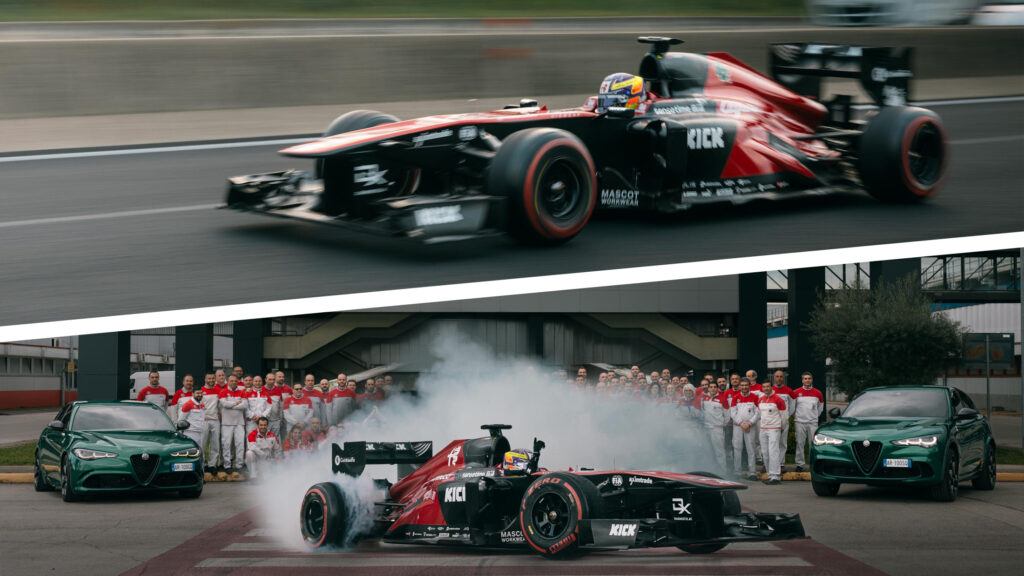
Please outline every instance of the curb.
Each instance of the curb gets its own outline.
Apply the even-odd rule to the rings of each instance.
[[[34,483],[34,475],[31,473],[4,473],[0,475],[0,484]]]

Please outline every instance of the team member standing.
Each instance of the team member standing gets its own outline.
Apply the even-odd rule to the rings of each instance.
[[[304,380],[305,386],[303,390],[304,397],[308,398],[312,404],[313,408],[313,414],[323,420],[323,413],[324,401],[323,394],[316,386],[315,376],[311,374],[307,374]]]
[[[282,408],[283,403],[282,390],[287,391],[287,387],[279,386],[276,382],[276,376],[274,372],[268,372],[266,378],[264,386],[267,390],[269,396],[270,404],[268,411],[266,415],[269,423],[269,431],[274,433],[279,439],[281,435],[280,431],[283,414]]]
[[[329,396],[329,400],[330,412],[328,421],[330,426],[335,426],[341,423],[346,417],[355,407],[355,386],[349,387],[349,383],[345,374],[338,374],[338,386],[330,391]]]
[[[252,391],[247,393],[247,405],[246,434],[247,436],[257,428],[257,423],[260,418],[267,417],[272,405],[271,392],[265,388],[262,376],[256,375],[252,380]]]
[[[313,404],[309,398],[304,395],[303,385],[295,384],[292,395],[285,399],[283,407],[284,418],[288,428],[289,439],[292,431],[297,425],[305,428],[312,419],[314,412]]]
[[[703,419],[715,457],[722,471],[726,471],[728,467],[726,458],[724,428],[731,423],[728,399],[719,391],[717,382],[709,382],[707,389],[707,396],[702,404]]]
[[[174,392],[167,414],[171,417],[172,421],[177,421],[181,405],[192,397],[195,385],[194,379],[191,374],[186,374],[182,380],[182,387]]]
[[[790,420],[793,414],[794,407],[793,396],[793,390],[786,385],[786,373],[782,370],[776,370],[773,374],[773,388],[775,392],[786,404],[786,416],[783,418],[780,436],[779,451],[779,459],[781,466],[785,467],[786,453],[788,450],[788,437]]]
[[[795,457],[796,471],[800,472],[804,471],[805,459],[805,447],[811,442],[818,425],[819,418],[824,407],[824,399],[820,391],[813,387],[813,377],[810,372],[804,372],[801,377],[802,386],[793,393],[795,408],[794,422],[796,441],[796,452]]]
[[[149,402],[157,406],[162,410],[166,411],[168,406],[168,402],[171,397],[167,389],[160,385],[158,371],[152,370],[148,376],[148,386],[145,387],[138,393],[137,400]]]
[[[247,394],[244,389],[238,386],[238,381],[235,375],[231,374],[227,379],[227,386],[220,394],[221,426],[221,446],[223,466],[217,477],[223,480],[227,478],[227,473],[231,472],[231,480],[241,480],[243,471],[245,451],[245,414],[247,406]]]
[[[759,419],[759,432],[761,439],[762,458],[768,475],[766,484],[779,484],[781,480],[781,462],[779,458],[779,439],[783,421],[788,417],[785,401],[774,391],[772,381],[766,380],[762,385],[763,395],[758,399]]]
[[[195,388],[192,392],[192,396],[183,400],[179,410],[177,422],[188,422],[189,427],[184,430],[184,434],[195,441],[200,448],[201,454],[206,442],[206,428],[204,427],[205,413],[205,407],[203,403],[203,393],[201,388]]]
[[[754,433],[755,426],[759,418],[759,412],[757,408],[757,396],[750,392],[750,381],[746,378],[741,378],[739,388],[739,392],[733,396],[730,409],[730,415],[733,422],[733,452],[734,468],[738,474],[742,474],[743,466],[743,451],[746,447],[748,464],[746,476],[750,480],[756,480],[756,465]]]
[[[205,461],[205,475],[207,481],[211,481],[221,465],[220,451],[221,433],[219,403],[220,388],[215,382],[215,377],[213,373],[206,373],[205,378],[205,383],[201,390],[204,409],[203,433],[204,442],[208,442],[208,449]],[[206,444],[200,448],[206,449]]]
[[[248,434],[247,441],[246,461],[249,469],[251,478],[258,478],[266,463],[281,459],[283,455],[282,448],[275,434],[269,430],[269,420],[266,416],[257,418],[257,427]]]

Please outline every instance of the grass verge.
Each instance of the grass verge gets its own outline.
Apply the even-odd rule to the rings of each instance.
[[[12,466],[33,465],[34,451],[36,446],[36,442],[28,442],[28,443],[0,448],[0,466]]]
[[[753,0],[638,0],[627,3],[609,0],[520,0],[514,3],[474,0],[286,0],[180,0],[173,2],[162,0],[0,0],[0,21],[240,19],[261,18],[501,18],[556,17],[718,16],[800,16],[804,13],[802,0],[779,0],[775,2],[757,2]]]

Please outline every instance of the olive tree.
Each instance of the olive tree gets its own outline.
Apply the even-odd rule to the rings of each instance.
[[[811,333],[811,341],[819,357],[831,360],[831,367],[836,373],[836,386],[850,397],[868,387],[886,385],[923,385],[932,383],[945,367],[955,365],[960,356],[964,329],[944,315],[931,312],[928,298],[921,293],[917,284],[909,278],[900,281],[884,283],[876,289],[845,289],[832,291],[823,297],[815,308],[806,327]]]

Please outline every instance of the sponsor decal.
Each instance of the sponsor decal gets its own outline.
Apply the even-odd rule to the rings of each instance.
[[[496,472],[494,469],[487,469],[487,470],[468,472],[463,472],[457,475],[460,478],[468,478],[489,477],[493,477]]]
[[[355,457],[347,457],[343,458],[339,455],[340,456],[335,456],[334,461],[335,465],[339,465],[343,463],[355,463]]]
[[[611,481],[612,485],[617,487],[622,486],[623,482],[622,476],[616,475],[611,478]]]
[[[628,207],[639,207],[639,191],[626,189],[602,189],[600,201],[602,206],[619,208]]]
[[[415,147],[421,147],[426,142],[449,137],[453,135],[453,131],[450,129],[444,129],[434,132],[425,132],[412,137],[412,141]]]
[[[652,111],[655,115],[669,115],[693,113],[701,113],[705,112],[705,105],[706,101],[702,99],[696,99],[688,103],[674,103],[670,105],[659,106],[655,105]]]
[[[430,442],[423,442],[419,443],[413,443],[413,451],[419,456],[421,456],[431,449],[432,445]]]
[[[437,482],[449,480],[455,477],[453,473],[446,473],[433,478],[428,482]]]
[[[502,531],[500,534],[500,538],[502,543],[524,543],[525,539],[523,533],[520,531],[516,530],[514,531]]]
[[[458,129],[458,136],[459,140],[464,141],[470,141],[475,139],[478,135],[478,131],[477,126],[464,126]]]
[[[365,446],[366,451],[376,451],[376,447],[374,443],[369,443],[368,441]]]
[[[414,218],[417,226],[426,226],[448,224],[462,221],[464,218],[461,212],[461,205],[452,205],[419,209],[414,212]]]
[[[905,90],[901,88],[893,86],[884,86],[882,90],[883,101],[886,106],[896,106],[905,105],[907,101],[907,95]]]
[[[632,537],[635,537],[638,526],[636,523],[627,524],[613,523],[610,528],[609,536]]]
[[[572,543],[576,541],[577,538],[575,533],[572,533],[555,544],[548,549],[549,553],[553,554],[563,549]]]
[[[871,72],[871,79],[876,82],[882,83],[886,82],[891,78],[908,78],[912,77],[912,71],[904,69],[900,70],[890,70],[880,67],[874,67]]]
[[[745,113],[751,113],[762,114],[766,111],[751,105],[739,102],[724,100],[718,102],[718,112],[727,115],[737,115]]]
[[[635,484],[653,485],[653,481],[651,478],[643,477],[629,477],[629,485],[631,486]]]
[[[708,127],[706,128],[692,128],[687,131],[687,140],[688,148],[692,150],[713,149],[725,148],[723,137],[724,129],[720,127]]]
[[[378,164],[368,164],[354,167],[353,172],[353,183],[362,185],[365,188],[373,186],[386,186],[388,182],[385,177],[388,170],[380,170]]]
[[[730,73],[727,67],[719,63],[714,63],[714,71],[718,79],[723,82],[731,83]]]
[[[402,443],[396,443],[395,446],[395,450],[408,450],[406,444]]]
[[[452,487],[447,487],[445,491],[444,502],[466,502],[465,486],[454,486]]]
[[[689,516],[693,513],[689,510],[692,503],[685,503],[684,498],[672,498],[672,509],[677,517],[682,516]]]
[[[449,452],[447,458],[447,462],[448,466],[455,466],[458,460],[461,450],[461,446],[457,446]]]

